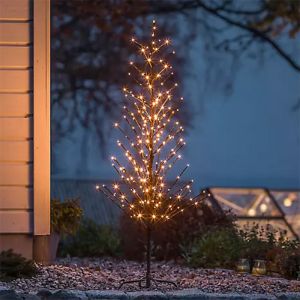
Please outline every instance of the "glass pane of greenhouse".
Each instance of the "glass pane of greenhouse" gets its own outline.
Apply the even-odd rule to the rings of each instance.
[[[210,188],[211,191],[215,199],[224,210],[229,210],[237,216],[237,221],[238,225],[244,228],[250,228],[255,224],[257,224],[264,227],[269,226],[276,230],[286,232],[288,237],[294,237],[300,234],[300,222],[299,218],[300,214],[300,191],[275,191],[264,189],[249,189],[227,188]]]

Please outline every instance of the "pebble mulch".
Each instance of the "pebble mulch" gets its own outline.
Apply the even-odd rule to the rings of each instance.
[[[122,279],[129,280],[143,277],[144,273],[144,265],[136,262],[122,260],[104,259],[81,259],[74,258],[70,259],[60,260],[55,264],[46,266],[39,266],[39,272],[35,277],[28,279],[18,279],[4,285],[19,292],[35,292],[44,288],[51,290],[63,289],[86,290],[107,290],[116,289],[119,283]],[[216,269],[193,269],[172,263],[152,262],[152,273],[158,279],[172,280],[176,282],[180,289],[195,288],[207,293],[241,293],[250,294],[254,293],[261,294],[275,294],[285,292],[300,292],[300,281],[283,279],[283,278],[263,276],[264,277],[258,277],[247,274],[240,274],[232,270]],[[133,291],[138,289],[136,285],[127,285],[122,289],[128,291]],[[164,292],[172,287],[162,285],[161,288]]]

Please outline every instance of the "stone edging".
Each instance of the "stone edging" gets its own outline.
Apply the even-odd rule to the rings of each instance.
[[[197,289],[187,289],[167,292],[151,291],[147,291],[125,292],[117,290],[109,290],[105,291],[95,290],[84,291],[70,290],[61,290],[53,292],[46,290],[42,290],[35,294],[23,294],[17,293],[13,290],[5,289],[1,288],[0,291],[0,300],[72,300],[86,300],[91,299],[114,300],[232,300],[300,300],[300,292],[294,293],[283,293],[275,295],[257,294],[245,294],[231,293],[223,294],[205,293]]]

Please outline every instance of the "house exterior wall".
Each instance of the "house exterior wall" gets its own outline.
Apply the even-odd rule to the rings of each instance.
[[[49,87],[50,27],[49,0],[0,0],[0,250],[11,248],[27,257],[32,257],[33,235],[49,235],[50,227],[49,199],[50,195],[50,118]]]

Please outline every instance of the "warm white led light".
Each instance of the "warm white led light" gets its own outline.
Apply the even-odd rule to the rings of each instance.
[[[177,106],[182,103],[183,98],[173,99],[172,90],[178,86],[178,82],[172,82],[174,73],[168,59],[169,50],[164,53],[170,43],[170,39],[154,39],[157,29],[155,20],[153,20],[152,29],[148,43],[139,43],[135,38],[131,39],[137,49],[137,55],[133,56],[135,62],[129,61],[130,65],[128,75],[132,79],[136,80],[136,86],[123,87],[124,99],[126,103],[118,120],[114,124],[123,139],[117,140],[118,149],[123,152],[122,161],[111,155],[112,166],[120,177],[120,181],[106,187],[105,184],[101,187],[97,185],[96,189],[101,191],[112,200],[118,202],[120,208],[126,209],[130,216],[142,222],[147,221],[153,222],[166,221],[178,214],[183,212],[187,206],[198,205],[201,200],[194,201],[195,197],[190,197],[192,186],[192,180],[185,183],[179,182],[189,165],[187,165],[177,173],[173,181],[168,181],[168,171],[176,169],[177,163],[181,158],[181,149],[186,143],[181,135],[184,129],[174,117],[179,110]]]

